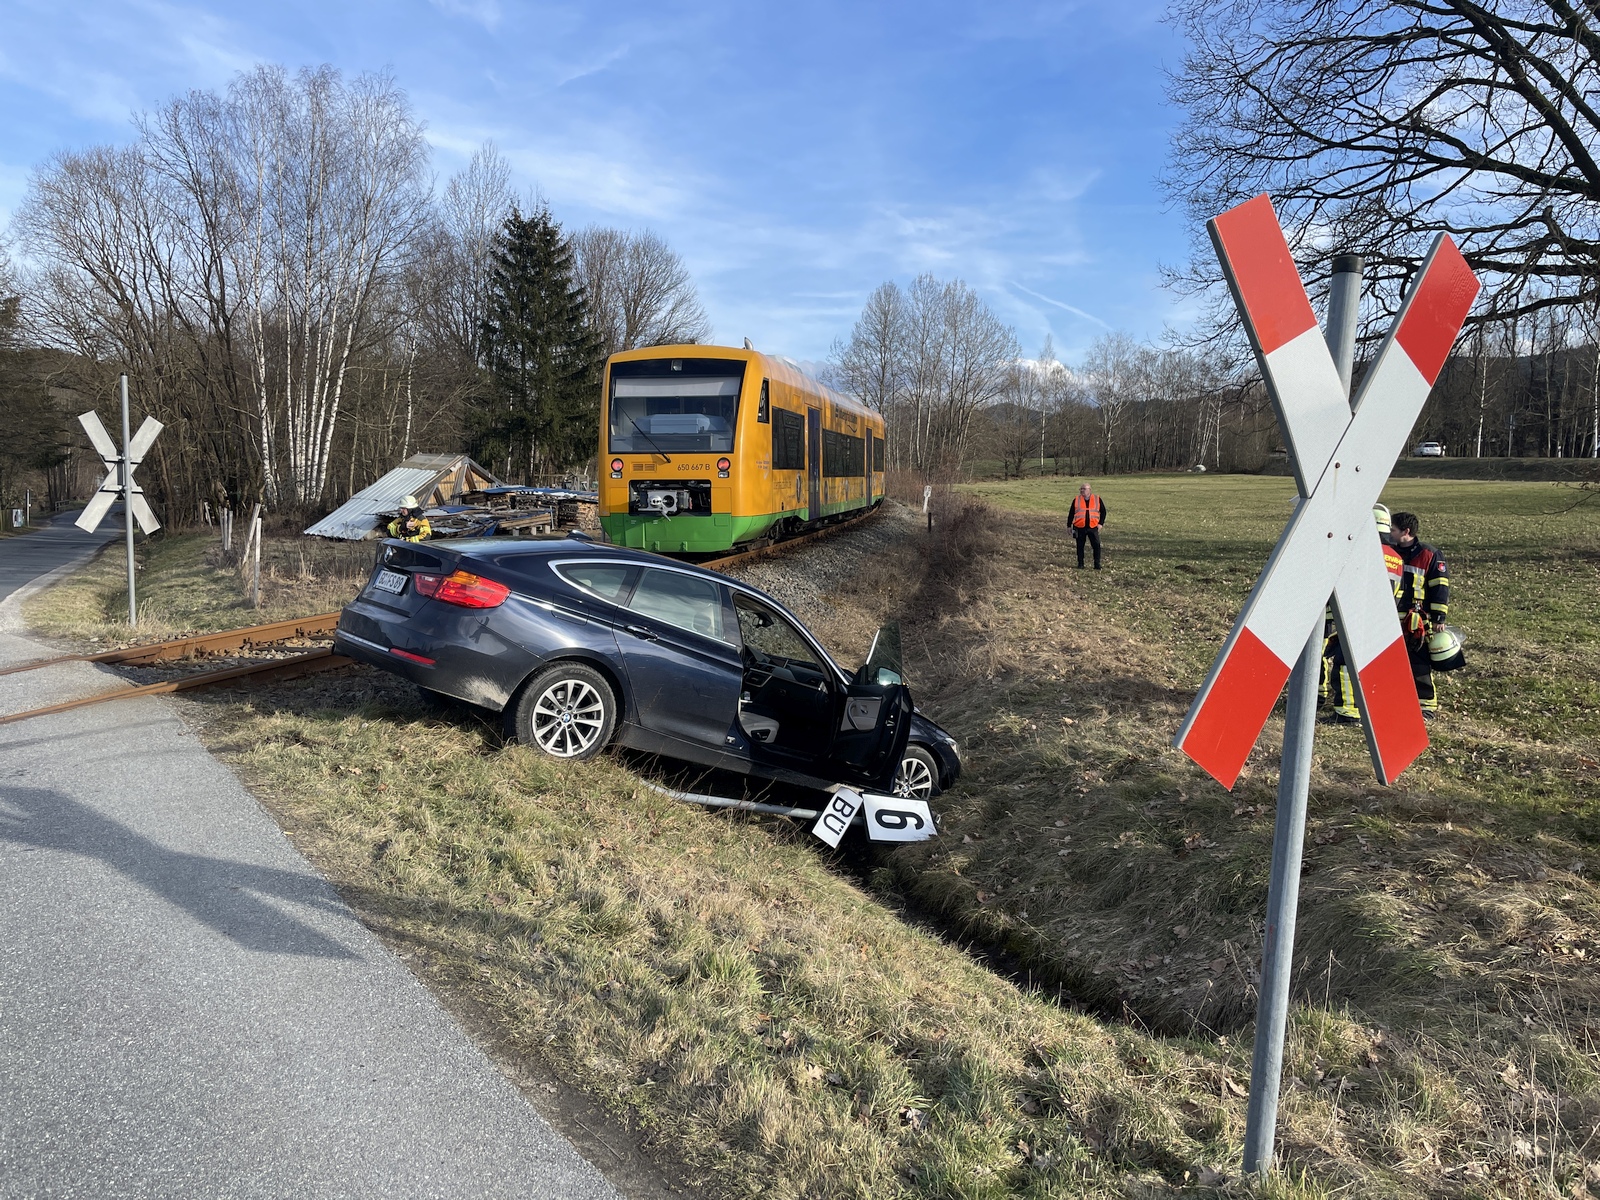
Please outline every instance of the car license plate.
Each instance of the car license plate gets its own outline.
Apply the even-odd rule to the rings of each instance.
[[[405,574],[387,569],[381,569],[373,585],[376,590],[398,595],[404,590],[407,578]]]

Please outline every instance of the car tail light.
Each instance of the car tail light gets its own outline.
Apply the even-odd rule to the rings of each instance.
[[[413,575],[413,583],[419,594],[443,602],[469,608],[491,608],[502,604],[510,594],[510,589],[504,585],[462,570],[458,570],[448,576],[443,576],[418,573]]]
[[[480,577],[460,569],[442,581],[434,599],[448,603],[471,608],[491,608],[501,605],[510,594],[510,589],[501,583]]]

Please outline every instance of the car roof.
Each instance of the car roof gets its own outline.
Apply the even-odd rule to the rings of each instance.
[[[493,553],[497,558],[518,557],[559,557],[567,559],[587,557],[603,557],[607,559],[700,569],[691,564],[648,551],[603,543],[584,537],[570,537],[552,538],[524,538],[484,537],[465,539],[452,539],[446,543],[451,549],[467,553]],[[711,572],[704,572],[711,577],[724,578]]]
[[[502,562],[506,557],[557,558],[568,562],[587,558],[615,562],[619,561],[668,568],[697,575],[755,595],[787,612],[782,604],[758,587],[685,561],[648,551],[598,542],[582,537],[523,539],[489,538],[453,539],[448,544],[457,551],[491,553]]]

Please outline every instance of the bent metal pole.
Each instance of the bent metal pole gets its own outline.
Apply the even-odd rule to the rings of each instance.
[[[1274,836],[1243,1162],[1246,1174],[1264,1172],[1271,1167],[1292,968],[1295,925],[1315,727],[1323,632],[1320,615],[1288,681],[1285,730],[1277,798]],[[1356,255],[1340,255],[1333,262],[1325,337],[1347,396],[1351,385],[1363,259]]]
[[[129,621],[130,628],[137,626],[137,611],[135,585],[134,517],[132,468],[130,450],[130,430],[128,378],[124,373],[120,378],[122,451],[121,474],[125,519]]]

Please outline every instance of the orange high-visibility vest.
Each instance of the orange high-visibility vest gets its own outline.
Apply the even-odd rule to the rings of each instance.
[[[1092,493],[1086,500],[1081,494],[1075,496],[1071,511],[1071,527],[1077,529],[1094,529],[1100,526],[1102,517],[1103,507],[1098,496]]]

